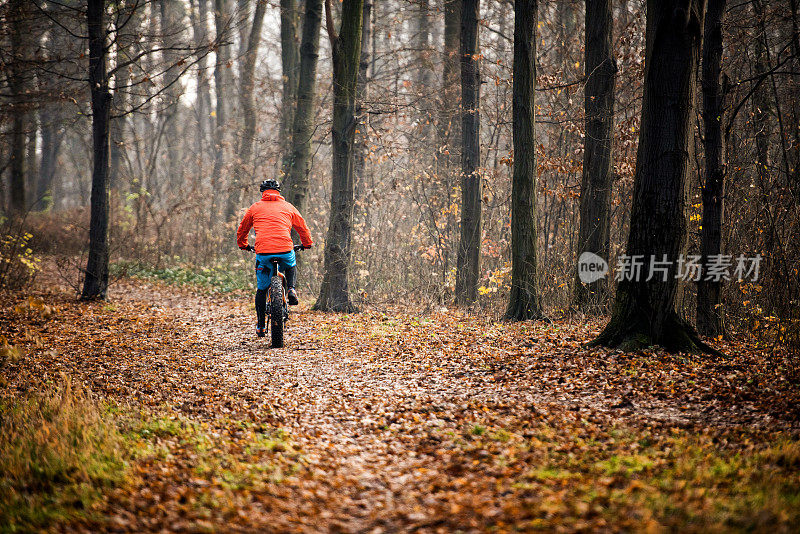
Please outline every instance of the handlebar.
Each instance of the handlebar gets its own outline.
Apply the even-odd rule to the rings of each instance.
[[[297,245],[293,246],[293,251],[299,251],[307,249],[309,249],[312,247],[305,247],[304,245],[300,244],[301,245]],[[249,244],[245,247],[244,247],[240,249],[246,251],[255,253],[255,247]]]

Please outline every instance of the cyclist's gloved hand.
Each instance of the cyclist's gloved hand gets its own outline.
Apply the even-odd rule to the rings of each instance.
[[[244,247],[240,247],[241,250],[248,251],[253,251],[254,249],[255,248],[251,245],[248,245]]]

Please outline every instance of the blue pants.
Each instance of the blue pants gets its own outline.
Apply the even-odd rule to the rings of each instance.
[[[279,269],[284,272],[296,266],[296,258],[294,250],[285,253],[271,254],[257,254],[255,267],[256,273],[257,289],[261,290],[265,290],[269,287],[271,278],[275,273],[272,272],[272,268],[271,259],[279,259]],[[287,277],[287,281],[290,287],[294,286],[294,280]]]

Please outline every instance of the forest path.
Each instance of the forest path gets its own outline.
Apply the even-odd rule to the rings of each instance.
[[[588,421],[610,428],[618,426],[685,428],[727,425],[785,426],[761,408],[712,399],[714,387],[730,386],[730,371],[717,378],[719,369],[705,370],[710,381],[695,391],[684,390],[684,378],[699,376],[695,367],[665,355],[641,355],[648,363],[605,351],[586,351],[581,345],[597,332],[598,323],[495,324],[451,310],[422,317],[403,313],[321,314],[301,306],[288,323],[286,349],[270,349],[268,339],[254,336],[254,314],[249,298],[235,301],[172,295],[159,289],[136,290],[121,292],[121,298],[158,303],[188,327],[206,358],[204,376],[214,376],[227,397],[247,401],[245,419],[264,417],[285,430],[301,452],[305,469],[293,477],[276,501],[259,511],[270,516],[269,524],[278,532],[289,529],[358,532],[427,529],[480,528],[509,513],[503,506],[514,482],[503,465],[503,444],[532,437],[538,422],[575,431],[574,424]],[[491,451],[470,442],[493,435],[499,450]],[[203,403],[183,403],[188,413]],[[673,395],[661,395],[658,388],[669,388]]]
[[[722,362],[651,351],[628,354],[584,348],[602,322],[578,319],[530,323],[498,323],[450,309],[418,316],[407,311],[368,310],[358,314],[324,314],[299,307],[288,324],[286,349],[270,349],[268,338],[255,338],[251,297],[224,298],[139,280],[125,280],[112,287],[108,302],[80,303],[62,290],[41,292],[39,305],[11,304],[0,310],[4,334],[24,348],[28,355],[14,372],[8,386],[24,392],[60,372],[90,386],[99,395],[168,419],[154,427],[144,446],[153,451],[137,464],[134,483],[109,493],[98,510],[104,521],[86,524],[89,531],[237,531],[322,532],[471,531],[519,529],[642,530],[649,522],[646,496],[661,489],[642,485],[625,458],[670,455],[715,443],[751,443],[780,432],[797,432],[800,393],[786,374],[786,362],[742,344],[723,347],[732,357]],[[692,485],[676,484],[673,499],[687,499]],[[284,434],[287,442],[259,449],[265,438]],[[644,492],[641,498],[614,501],[618,492]],[[44,304],[56,310],[48,320],[41,315]],[[651,464],[675,468],[670,457]]]

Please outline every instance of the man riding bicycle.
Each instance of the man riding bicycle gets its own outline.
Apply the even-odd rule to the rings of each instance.
[[[276,180],[266,179],[260,185],[262,200],[251,205],[245,214],[238,228],[237,235],[237,244],[241,250],[256,250],[256,271],[257,289],[255,297],[255,304],[257,316],[257,337],[263,337],[265,333],[266,296],[272,274],[271,259],[277,259],[288,284],[288,304],[297,306],[298,300],[295,287],[296,275],[296,261],[291,234],[292,227],[298,232],[303,248],[310,248],[313,244],[305,221],[297,209],[280,195],[280,185]],[[248,245],[248,235],[251,228],[256,231],[255,247]]]

